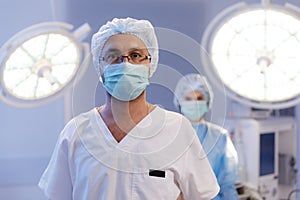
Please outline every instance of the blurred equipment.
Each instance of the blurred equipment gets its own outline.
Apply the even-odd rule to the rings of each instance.
[[[233,141],[238,152],[239,162],[239,182],[247,187],[249,191],[255,191],[263,199],[271,199],[269,200],[283,199],[287,197],[289,192],[296,188],[296,175],[295,162],[296,150],[296,125],[295,120],[291,117],[285,117],[275,118],[271,117],[267,119],[247,119],[235,118],[229,119],[226,127],[231,133],[233,137]]]
[[[228,103],[228,110],[225,128],[230,131],[233,142],[238,152],[239,160],[239,183],[249,192],[253,192],[250,196],[255,199],[275,200],[286,199],[289,193],[296,188],[297,167],[295,165],[299,157],[296,153],[297,135],[296,123],[293,117],[274,116],[270,115],[275,110],[290,108],[300,103],[300,60],[298,55],[300,51],[300,8],[287,3],[283,5],[271,4],[269,0],[262,0],[260,4],[249,5],[245,3],[239,3],[225,9],[214,18],[203,33],[202,44],[207,52],[201,54],[202,60],[207,77],[221,93],[225,92],[232,101]]]
[[[294,155],[284,154],[285,153],[280,153],[279,156],[279,184],[292,185],[293,185],[296,183],[297,169],[295,168],[296,162]]]

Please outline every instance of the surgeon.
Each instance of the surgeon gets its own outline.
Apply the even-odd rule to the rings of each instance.
[[[174,94],[174,104],[180,111],[184,115],[190,120],[207,155],[209,161],[217,178],[220,187],[220,191],[214,199],[231,200],[236,200],[239,198],[234,184],[237,177],[237,153],[226,130],[217,125],[205,121],[205,115],[212,106],[213,96],[212,90],[205,77],[198,74],[187,74],[179,80],[176,86]]]
[[[203,149],[190,122],[180,114],[166,110],[147,102],[145,89],[158,64],[158,47],[157,40],[153,26],[148,20],[139,20],[131,18],[115,18],[102,26],[92,37],[91,46],[94,65],[101,81],[106,91],[106,102],[102,105],[75,117],[65,126],[60,135],[50,161],[39,182],[39,186],[44,192],[47,198],[53,200],[130,200],[134,199],[141,200],[175,200],[179,197],[188,200],[206,200],[214,198],[219,191],[218,183]]]

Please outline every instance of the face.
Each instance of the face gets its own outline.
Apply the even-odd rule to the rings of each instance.
[[[150,69],[150,58],[149,53],[145,44],[140,39],[133,35],[127,34],[118,34],[110,37],[106,42],[103,47],[100,57],[100,63],[102,71],[102,79],[104,84],[111,95],[120,100],[133,100],[129,96],[131,95],[135,97],[135,94],[140,94],[138,88],[143,88],[140,86],[147,86],[144,84],[148,84],[147,79],[147,74],[149,79]],[[128,76],[123,79],[124,71],[118,71],[120,68],[114,68],[115,64],[121,64],[125,64],[126,68],[122,68]],[[110,78],[114,79],[110,85],[110,82],[106,82],[106,78]],[[116,78],[124,80],[123,84],[117,83],[120,82]],[[112,74],[115,69],[117,70],[118,75]],[[140,84],[141,79],[146,83]],[[140,76],[137,81],[135,76]],[[137,71],[133,68],[137,67]],[[136,66],[134,65],[139,65],[139,68]],[[113,75],[114,78],[110,77]],[[126,64],[130,63],[130,65]]]
[[[100,56],[100,63],[103,65],[112,64],[116,64],[122,62],[129,62],[133,64],[139,64],[150,65],[150,60],[149,53],[146,46],[145,45],[142,40],[133,35],[127,34],[118,34],[110,37],[105,44],[103,48],[102,54]]]
[[[192,91],[187,94],[184,99],[184,101],[200,100],[206,100],[205,95],[203,95],[200,91],[196,90],[194,91]]]

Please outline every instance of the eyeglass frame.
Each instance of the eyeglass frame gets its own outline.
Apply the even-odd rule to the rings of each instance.
[[[139,63],[134,62],[130,62],[130,60],[134,60],[131,58],[134,53],[134,52],[132,53],[131,54],[126,56],[127,55],[122,55],[120,54],[116,59],[115,58],[116,62],[109,62],[105,61],[105,56],[99,58],[99,64],[101,64],[101,62],[104,62],[108,64],[118,64],[124,62],[124,58],[127,58],[128,62],[134,64],[138,64],[142,63],[142,61],[146,60],[150,60],[151,63],[151,57],[150,53],[149,55],[141,55],[141,59]],[[139,55],[141,54],[137,53],[135,54],[139,54]]]

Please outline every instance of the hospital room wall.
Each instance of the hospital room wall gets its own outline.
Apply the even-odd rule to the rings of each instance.
[[[44,200],[42,192],[36,186],[38,179],[45,167],[49,159],[49,156],[53,150],[59,131],[64,127],[64,98],[59,98],[47,104],[29,108],[16,107],[0,101],[0,200]],[[0,23],[1,27],[0,42],[1,47],[6,41],[18,32],[32,25],[39,23],[53,20],[51,10],[50,0],[30,0],[26,1],[18,0],[0,1]]]
[[[65,124],[65,114],[72,116],[88,110],[95,105],[99,105],[104,102],[104,91],[100,84],[97,85],[97,77],[91,64],[82,79],[75,87],[75,93],[68,99],[61,97],[45,105],[40,105],[33,108],[22,108],[9,105],[0,101],[0,199],[21,200],[44,200],[43,196],[36,186],[38,179],[49,159],[59,133]],[[100,25],[114,17],[132,17],[149,19],[157,27],[162,27],[177,31],[199,43],[201,39],[201,35],[209,21],[224,8],[240,1],[236,0],[221,1],[217,0],[191,0],[187,1],[175,0],[158,0],[148,1],[130,0],[126,1],[120,0],[113,1],[107,0],[100,1],[96,0],[91,1],[79,0],[62,0],[57,2],[56,19],[72,24],[77,27],[86,22],[92,26],[92,32],[96,32]],[[42,22],[53,20],[50,0],[30,0],[26,1],[16,0],[0,1],[0,19],[1,29],[0,42],[1,46],[12,36],[19,31],[31,25]],[[183,57],[166,50],[160,53],[160,63],[171,68],[182,74],[198,71],[205,74],[202,67],[196,69]],[[148,97],[151,102],[159,104],[168,109],[175,110],[172,101],[172,88],[162,87],[155,84],[148,89]],[[66,113],[64,104],[65,100],[69,102],[74,101],[74,107]],[[160,67],[153,78],[160,79],[158,75],[164,73],[167,67]],[[176,84],[177,78],[168,77],[171,85]],[[245,1],[251,3],[259,3],[259,1]],[[297,5],[296,0],[291,2]],[[90,37],[85,41],[90,42]],[[95,96],[90,96],[91,91]],[[218,96],[218,90],[214,91]],[[283,1],[276,1],[282,4]]]

